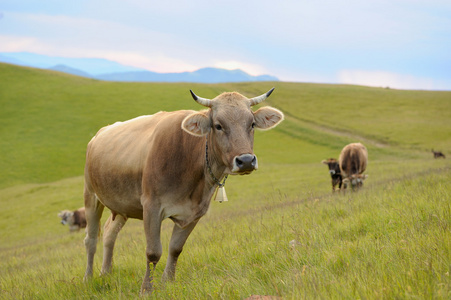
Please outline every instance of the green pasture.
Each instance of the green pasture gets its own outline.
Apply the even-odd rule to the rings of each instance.
[[[103,82],[47,71],[0,64],[0,250],[0,299],[133,299],[139,297],[139,289],[145,270],[145,239],[141,221],[129,220],[116,243],[113,274],[99,277],[102,254],[101,241],[96,255],[94,278],[85,284],[82,279],[86,263],[82,231],[70,234],[67,227],[60,225],[57,213],[64,209],[74,209],[82,206],[84,156],[86,145],[99,128],[108,124],[163,110],[202,109],[190,96],[189,88],[202,97],[211,98],[225,91],[237,91],[250,97],[262,94],[274,86],[276,90],[264,105],[271,105],[285,112],[286,120],[273,130],[256,133],[254,150],[259,160],[259,169],[251,175],[229,177],[226,186],[229,203],[212,202],[210,210],[191,235],[180,257],[175,282],[161,283],[172,225],[170,220],[164,222],[162,231],[163,255],[155,275],[155,290],[150,299],[243,299],[252,295],[269,295],[290,299],[451,299],[451,162],[451,92],[409,91],[358,86],[273,82],[223,84],[155,83],[131,83]],[[338,156],[344,145],[360,141],[369,149],[368,180],[359,192],[332,193],[329,175],[321,160]],[[447,159],[433,159],[431,148],[445,152]],[[104,220],[109,216],[105,209]]]

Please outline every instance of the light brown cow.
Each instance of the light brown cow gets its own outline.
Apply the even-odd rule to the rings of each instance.
[[[59,212],[57,216],[61,218],[61,224],[66,225],[66,223],[69,227],[69,231],[72,232],[78,231],[82,228],[86,227],[85,209],[86,208],[82,207],[78,209],[73,211],[68,210],[64,210]]]
[[[351,143],[343,148],[340,154],[339,159],[339,163],[341,171],[343,178],[344,187],[345,189],[350,182],[352,188],[360,187],[363,185],[363,181],[369,176],[362,173],[366,170],[368,159],[368,152],[366,148],[363,144],[359,143]]]
[[[160,235],[161,222],[168,217],[175,223],[169,246],[169,252],[166,266],[163,275],[164,280],[173,279],[178,258],[188,237],[200,218],[207,212],[213,193],[223,184],[227,174],[249,174],[258,167],[257,158],[253,152],[254,128],[271,129],[280,123],[284,117],[283,113],[273,107],[263,107],[254,112],[250,107],[263,101],[272,93],[272,89],[264,95],[249,99],[238,93],[224,93],[211,100],[199,97],[191,91],[193,98],[200,104],[209,108],[200,112],[187,110],[168,112],[160,112],[153,115],[143,116],[124,122],[119,122],[101,129],[89,143],[87,148],[84,196],[88,226],[85,241],[87,257],[86,279],[92,275],[94,257],[102,212],[106,205],[113,213],[104,234],[104,254],[101,272],[107,274],[111,269],[114,244],[118,233],[128,218],[143,219],[147,245],[146,249],[147,265],[146,273],[141,286],[141,293],[151,293],[154,269],[162,254]]]

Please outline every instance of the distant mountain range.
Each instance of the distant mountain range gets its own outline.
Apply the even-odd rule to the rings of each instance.
[[[230,70],[215,68],[203,68],[192,72],[170,73],[159,73],[133,67],[123,65],[116,62],[104,59],[92,58],[74,58],[54,57],[25,52],[14,52],[10,53],[0,53],[0,62],[8,63],[18,65],[58,71],[84,77],[108,81],[158,82],[184,82],[207,83],[241,82],[258,81],[278,81],[279,78],[269,75],[252,76],[241,70]]]

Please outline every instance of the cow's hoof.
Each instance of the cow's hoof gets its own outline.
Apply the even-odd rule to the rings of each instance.
[[[148,296],[152,294],[153,288],[152,284],[150,282],[146,283],[144,281],[141,287],[140,296]]]

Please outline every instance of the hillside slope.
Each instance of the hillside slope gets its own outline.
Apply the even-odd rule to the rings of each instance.
[[[259,159],[259,170],[248,176],[230,176],[226,186],[229,203],[212,202],[208,214],[202,218],[190,237],[179,260],[176,281],[165,284],[161,282],[172,226],[169,220],[162,223],[163,256],[156,270],[154,299],[243,299],[252,295],[273,295],[288,299],[340,299],[344,298],[391,299],[416,298],[425,299],[448,299],[451,294],[449,271],[451,252],[450,159],[433,159],[429,149],[433,147],[449,156],[451,145],[450,127],[451,93],[389,90],[364,87],[291,83],[182,84],[108,83],[52,72],[0,64],[0,276],[0,299],[51,299],[63,297],[73,299],[97,298],[102,299],[136,298],[145,267],[145,243],[142,221],[129,220],[119,236],[115,250],[114,269],[112,275],[99,277],[102,253],[100,241],[95,261],[95,274],[92,282],[84,283],[82,279],[86,262],[83,231],[69,235],[67,226],[61,226],[57,214],[60,210],[77,208],[83,205],[83,169],[86,144],[101,126],[161,110],[202,109],[189,95],[190,88],[203,97],[212,98],[224,91],[238,91],[250,97],[264,93],[274,85],[277,89],[266,102],[284,111],[287,119],[272,131],[256,132],[254,149]],[[344,144],[361,140],[369,149],[368,180],[359,192],[331,193],[329,174],[321,159],[337,157]],[[102,224],[110,214],[105,210]]]
[[[250,97],[264,93],[274,85],[276,90],[266,103],[282,109],[287,116],[287,120],[273,132],[259,134],[256,140],[256,153],[271,160],[276,159],[272,154],[285,152],[290,155],[278,156],[287,162],[316,162],[326,156],[337,156],[344,143],[362,140],[375,149],[372,154],[384,153],[389,154],[399,148],[425,153],[433,148],[447,152],[451,147],[451,92],[402,91],[356,86],[344,86],[277,82],[220,84],[168,84],[103,82],[50,71],[0,64],[0,123],[1,127],[0,154],[0,188],[17,184],[47,182],[83,174],[85,146],[98,129],[108,124],[146,114],[151,114],[161,110],[202,109],[190,98],[189,89],[204,97],[214,97],[224,91],[238,91]],[[309,149],[320,145],[322,150],[312,153],[305,151],[299,156],[294,154],[304,148]],[[274,139],[284,139],[285,144],[273,143]],[[259,145],[272,145],[271,149],[267,148]]]

